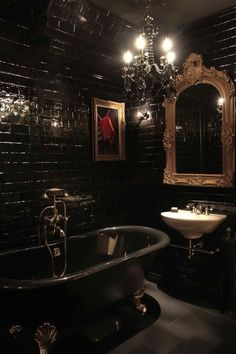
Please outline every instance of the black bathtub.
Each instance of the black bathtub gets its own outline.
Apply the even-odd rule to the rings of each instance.
[[[117,226],[98,230],[81,235],[68,238],[67,244],[68,262],[66,274],[62,277],[54,278],[51,272],[51,262],[48,250],[43,246],[12,250],[0,254],[0,286],[2,321],[7,325],[18,322],[29,325],[50,321],[60,326],[62,322],[75,322],[92,313],[130,296],[142,287],[146,273],[155,252],[164,247],[170,242],[166,234],[156,229],[140,226]],[[56,272],[60,272],[63,267],[63,242],[51,244],[52,249],[59,249],[60,256],[55,257],[55,264]]]

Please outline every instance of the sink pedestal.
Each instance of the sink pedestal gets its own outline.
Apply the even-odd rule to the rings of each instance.
[[[191,258],[195,253],[195,251],[198,251],[199,252],[203,246],[203,242],[200,242],[194,243],[192,239],[190,237],[188,240],[188,258]]]

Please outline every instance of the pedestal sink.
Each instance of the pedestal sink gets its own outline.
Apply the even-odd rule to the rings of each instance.
[[[228,216],[221,214],[197,214],[190,211],[180,209],[176,212],[168,211],[160,213],[162,218],[167,225],[180,232],[185,238],[190,239],[198,239],[204,234],[210,233],[214,231]]]

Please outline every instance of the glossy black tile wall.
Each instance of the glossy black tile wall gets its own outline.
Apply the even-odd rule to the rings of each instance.
[[[233,39],[235,35],[235,18],[236,8],[235,6],[224,11],[217,13],[213,16],[201,20],[194,23],[187,28],[183,34],[185,39],[186,39],[183,52],[185,56],[191,51],[200,52],[203,56],[205,65],[210,66],[214,66],[220,69],[226,69],[231,76],[235,79],[235,60]]]
[[[128,34],[125,22],[106,11],[87,2],[78,0],[68,1],[57,0],[45,1],[27,1],[23,4],[19,1],[7,1],[0,9],[0,26],[1,30],[0,47],[0,91],[4,90],[11,95],[17,92],[36,104],[36,111],[21,116],[13,114],[1,117],[0,130],[0,149],[1,153],[0,166],[0,223],[1,227],[0,248],[5,248],[36,241],[37,218],[43,205],[39,199],[44,189],[55,187],[65,188],[70,194],[89,195],[92,201],[88,203],[76,203],[68,205],[68,211],[71,216],[69,223],[69,233],[74,234],[85,230],[123,222],[125,218],[126,192],[129,181],[126,162],[93,162],[92,157],[92,136],[91,132],[92,116],[91,97],[96,97],[118,101],[123,101],[119,60],[114,60],[120,50],[118,42]]]

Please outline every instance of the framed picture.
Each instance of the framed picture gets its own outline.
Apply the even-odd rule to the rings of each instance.
[[[125,116],[124,118],[125,104],[123,103],[109,101],[96,98],[93,98],[93,156],[95,161],[104,161],[125,160]]]

